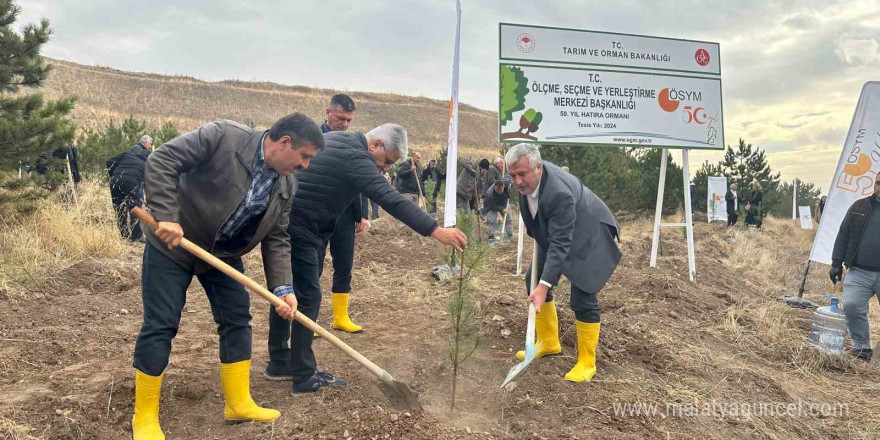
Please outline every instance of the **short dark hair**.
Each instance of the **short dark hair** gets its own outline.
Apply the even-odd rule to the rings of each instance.
[[[317,124],[311,119],[303,113],[292,113],[276,121],[270,129],[268,134],[270,139],[277,142],[284,136],[289,136],[292,140],[293,148],[300,148],[306,143],[313,144],[319,152],[324,150],[325,144],[323,134]]]
[[[487,158],[482,158],[479,163],[479,167],[483,169],[488,169],[490,165],[490,163]]]
[[[345,94],[336,94],[331,98],[329,107],[331,110],[338,106],[342,108],[343,111],[347,112],[351,112],[356,110],[355,104],[352,98]]]
[[[495,181],[494,184],[495,187],[501,187],[505,186],[505,182],[503,180],[499,179]]]

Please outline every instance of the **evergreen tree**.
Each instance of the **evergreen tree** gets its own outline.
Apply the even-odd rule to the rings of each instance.
[[[19,34],[12,28],[21,10],[12,0],[0,0],[0,166],[18,165],[19,160],[31,162],[41,154],[70,144],[74,136],[74,124],[65,118],[73,109],[75,98],[68,98],[46,102],[40,94],[25,95],[21,93],[21,88],[36,89],[40,87],[50,71],[40,54],[40,49],[49,39],[52,31],[48,20],[44,19],[38,24],[27,24]]]
[[[728,145],[723,159],[720,164],[725,174],[728,178],[729,184],[737,183],[742,189],[757,180],[763,187],[765,191],[774,190],[779,183],[780,173],[773,173],[766,159],[765,152],[758,147],[753,146],[740,139],[736,150]]]

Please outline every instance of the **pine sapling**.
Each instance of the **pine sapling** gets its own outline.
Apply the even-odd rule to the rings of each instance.
[[[458,373],[462,364],[473,355],[483,339],[476,320],[477,308],[473,296],[473,288],[477,278],[485,269],[488,263],[491,250],[486,243],[472,240],[475,224],[479,222],[477,214],[467,214],[461,212],[457,213],[457,225],[468,237],[468,247],[456,256],[461,269],[455,269],[455,253],[450,264],[453,275],[453,291],[449,301],[448,310],[450,318],[450,347],[449,354],[452,365],[452,384],[451,411],[455,411]]]

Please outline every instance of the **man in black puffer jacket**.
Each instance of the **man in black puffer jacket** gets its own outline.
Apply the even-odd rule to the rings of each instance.
[[[327,241],[333,233],[340,216],[360,193],[376,202],[388,213],[424,236],[430,236],[442,243],[459,249],[466,246],[466,236],[459,230],[452,228],[440,228],[435,220],[416,205],[393,189],[381,173],[397,161],[406,156],[408,148],[406,131],[397,124],[384,124],[365,134],[353,132],[331,132],[325,134],[326,149],[312,160],[308,169],[297,173],[299,189],[292,205],[289,230],[291,236],[293,279],[295,293],[298,303],[298,311],[313,320],[317,320],[322,294],[319,278]],[[344,381],[334,379],[330,374],[317,371],[317,364],[312,350],[313,332],[297,322],[290,327],[285,323],[270,318],[269,343],[270,360],[265,374],[273,379],[293,377],[293,393],[309,393],[330,385],[347,385]],[[290,337],[290,349],[286,346]]]
[[[108,160],[106,164],[110,177],[111,199],[115,210],[118,228],[122,237],[134,241],[141,240],[143,235],[138,220],[131,214],[132,208],[142,206],[144,195],[144,188],[145,171],[147,158],[151,152],[151,136],[144,135],[141,140],[127,151]]]

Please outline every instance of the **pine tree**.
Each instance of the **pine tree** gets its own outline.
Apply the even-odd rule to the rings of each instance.
[[[730,183],[738,183],[742,189],[756,180],[763,186],[765,191],[774,190],[778,184],[781,174],[772,172],[763,150],[747,143],[741,138],[735,151],[729,144],[723,159],[720,164]]]
[[[49,39],[52,32],[48,19],[44,19],[38,24],[27,24],[19,34],[12,28],[21,10],[12,0],[0,0],[0,166],[18,165],[19,160],[31,162],[41,154],[70,144],[74,136],[74,124],[65,118],[73,109],[75,98],[68,98],[46,102],[40,94],[20,95],[21,88],[36,89],[42,85],[50,70],[40,55],[40,49]]]

